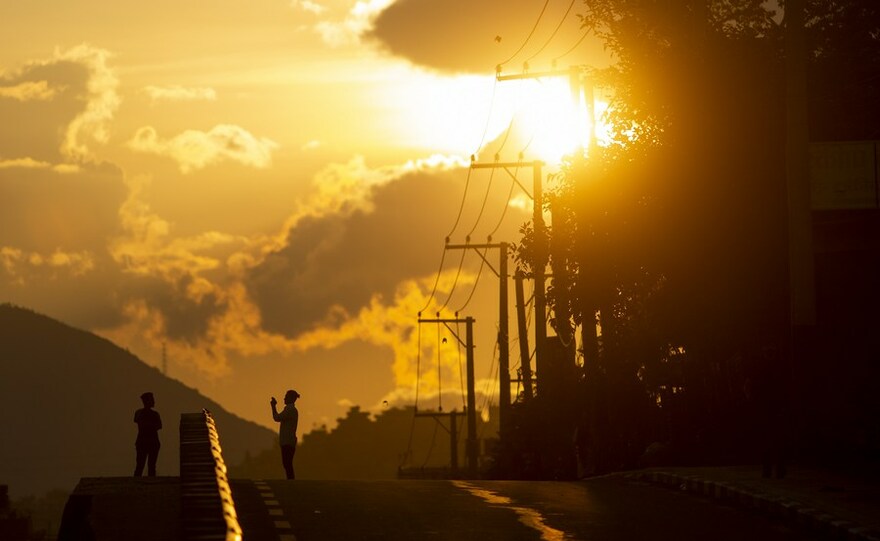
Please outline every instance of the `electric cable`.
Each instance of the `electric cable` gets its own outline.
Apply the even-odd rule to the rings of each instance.
[[[437,331],[437,361],[438,383],[438,411],[442,411],[442,374],[441,370],[442,366],[441,360],[441,325],[439,319],[439,314],[438,312]]]
[[[462,254],[456,275],[446,300],[443,305],[439,309],[437,313],[439,319],[439,313],[448,306],[451,300],[458,283],[461,273],[466,253],[469,249],[465,248],[461,250]]]
[[[528,63],[544,50],[553,40],[563,24],[567,18],[576,0],[572,0],[569,5],[562,18],[548,39],[541,47],[541,48],[529,57],[527,58],[525,62]]]
[[[470,239],[471,236],[477,228],[485,210],[491,189],[496,169],[492,168],[490,171],[489,179],[482,203],[478,214],[476,218],[473,226],[466,236],[466,239]]]
[[[588,28],[583,34],[577,41],[577,42],[566,51],[560,55],[552,59],[552,65],[555,67],[557,61],[562,58],[566,56],[575,50],[586,38],[590,34],[591,30]]]
[[[517,181],[518,173],[520,168],[517,166],[514,171],[513,177],[510,182],[510,187],[500,218],[493,229],[488,236],[490,243],[492,238],[499,229],[503,222],[510,204],[510,199],[515,188]]]
[[[525,47],[528,43],[532,37],[538,26],[544,14],[549,3],[549,0],[546,0],[542,9],[533,27],[522,44],[508,59],[504,61],[499,63],[498,66],[501,66],[509,62],[519,54]]]
[[[477,155],[482,148],[488,133],[488,130],[494,109],[498,81],[497,74],[493,81],[492,94],[491,94],[489,110],[480,141],[472,155]]]
[[[416,419],[416,415],[418,411],[418,405],[420,381],[421,340],[421,322],[417,322],[417,344],[418,348],[417,359],[417,371],[415,397],[414,411],[409,434],[407,448],[399,464],[401,468],[412,455],[412,444]]]
[[[468,169],[464,191],[462,196],[462,200],[460,206],[457,217],[451,231],[446,235],[446,242],[448,243],[451,237],[455,231],[460,221],[462,214],[468,191],[472,169],[472,167],[468,167]],[[475,156],[471,154],[471,163],[475,162]]]
[[[445,245],[441,255],[440,264],[432,290],[424,307],[417,313],[420,318],[422,312],[424,312],[430,305],[435,296],[442,272],[445,259],[446,251]]]
[[[494,384],[498,370],[500,370],[500,359],[498,359],[498,345],[496,340],[492,361],[490,365],[489,376],[485,385],[483,395],[483,406],[479,409],[482,415],[491,404],[492,396],[494,396],[495,385]],[[482,432],[482,425],[478,430],[478,439]]]
[[[434,429],[432,434],[431,441],[429,447],[428,452],[422,465],[422,469],[424,469],[429,461],[432,454],[435,443],[438,425],[439,421],[435,419]]]
[[[482,272],[485,265],[485,258],[488,252],[488,247],[484,249],[481,259],[480,266],[478,270],[477,276],[472,287],[469,295],[465,302],[459,309],[457,312],[463,311],[468,305],[472,299],[477,287],[479,283]]]

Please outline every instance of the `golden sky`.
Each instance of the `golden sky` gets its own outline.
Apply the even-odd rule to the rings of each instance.
[[[528,159],[558,156],[559,144],[540,135],[559,132],[542,120],[559,112],[535,110],[555,103],[556,83],[494,83],[495,65],[513,54],[534,24],[543,2],[438,0],[157,0],[145,3],[103,0],[33,0],[0,4],[0,296],[0,301],[23,305],[106,337],[159,367],[163,342],[167,345],[169,375],[193,386],[242,416],[270,426],[267,400],[293,387],[301,393],[302,428],[332,422],[355,403],[369,409],[412,403],[418,357],[416,318],[434,284],[445,236],[462,243],[468,233],[479,243],[498,225],[494,240],[518,241],[517,228],[528,219],[530,200],[503,175],[473,174],[464,198],[469,155],[494,140],[481,157],[489,158],[513,115],[525,115],[502,158],[513,161],[522,150]],[[527,49],[504,67],[513,73],[546,42],[545,50],[529,61],[533,70],[544,70],[582,35],[568,1],[551,2]],[[497,320],[497,282],[487,269],[465,314],[477,318],[477,378],[489,377]],[[421,396],[437,401],[437,328],[424,329]],[[460,406],[458,353],[451,344],[442,354],[440,382],[448,408]],[[447,311],[463,306],[479,271],[479,258],[468,257]],[[442,302],[451,288],[460,254],[450,252],[437,291]],[[559,65],[597,61],[600,48],[588,40]],[[451,230],[464,200],[459,226]]]

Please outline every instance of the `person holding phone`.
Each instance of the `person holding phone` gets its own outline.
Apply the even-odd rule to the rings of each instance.
[[[295,454],[297,442],[297,438],[296,434],[298,422],[298,411],[294,405],[300,395],[296,390],[288,390],[285,395],[284,400],[284,409],[279,413],[277,410],[277,401],[275,397],[271,397],[270,403],[272,410],[273,420],[280,423],[279,432],[279,441],[281,449],[282,464],[286,474],[286,478],[290,480],[295,479],[295,473],[293,465],[293,459]]]

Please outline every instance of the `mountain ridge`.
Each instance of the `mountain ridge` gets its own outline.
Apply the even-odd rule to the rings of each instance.
[[[82,476],[130,476],[134,468],[134,443],[137,428],[133,421],[134,411],[141,407],[140,393],[153,391],[163,423],[158,469],[158,475],[179,475],[179,414],[209,409],[217,423],[225,460],[231,464],[239,463],[248,454],[258,453],[275,445],[276,435],[270,430],[227,411],[219,404],[180,382],[169,378],[128,351],[97,335],[71,326],[28,309],[10,304],[0,304],[0,484],[7,484],[16,496],[41,493],[56,488],[71,489]]]

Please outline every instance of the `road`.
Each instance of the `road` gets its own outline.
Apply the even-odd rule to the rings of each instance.
[[[470,481],[281,481],[233,480],[232,488],[245,541],[425,540],[486,541],[572,541],[697,540],[730,541],[796,540],[813,539],[804,532],[795,530],[780,522],[691,495],[615,477],[608,477],[578,482]]]

